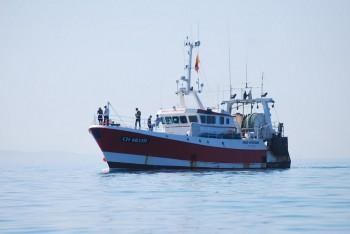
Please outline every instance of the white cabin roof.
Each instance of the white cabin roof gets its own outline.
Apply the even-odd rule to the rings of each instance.
[[[206,109],[208,110],[201,109],[185,108],[173,107],[175,108],[165,109],[160,109],[157,113],[157,114],[162,116],[167,115],[177,115],[181,114],[186,115],[191,114],[195,115],[199,114],[216,115],[230,116],[231,115],[227,112],[222,110],[219,112],[218,110]]]

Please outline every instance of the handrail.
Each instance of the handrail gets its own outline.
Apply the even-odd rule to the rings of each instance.
[[[108,126],[112,126],[130,128],[140,129],[139,128],[137,123],[137,125],[136,128],[135,127],[136,118],[134,117],[119,115],[110,115],[109,118],[109,122]],[[148,127],[148,118],[141,118],[141,130],[150,130]],[[156,126],[155,124],[155,120],[153,120],[152,123],[153,131],[161,132],[162,130],[163,129],[159,126]],[[105,125],[104,124],[102,120],[102,124],[100,124],[98,120],[97,115],[94,115],[94,121],[93,121],[95,125]]]
[[[273,123],[264,125],[258,128],[243,128],[237,129],[237,133],[232,133],[232,138],[237,138],[239,134],[241,138],[248,138],[260,139],[260,136],[262,129],[271,126],[273,130],[278,129],[278,122]],[[126,116],[120,115],[109,115],[109,126],[122,127],[135,129],[140,129],[137,125],[135,128],[135,117]],[[165,130],[164,126],[160,123],[157,127],[155,123],[155,118],[152,122],[152,129],[148,128],[148,118],[141,118],[141,130],[151,130],[157,132],[164,132]],[[203,137],[213,138],[217,138],[219,139],[224,138],[225,134],[221,133],[211,133],[203,133]],[[94,116],[94,124],[99,125],[98,119],[96,113]],[[201,128],[215,128],[215,126],[208,126],[202,125]],[[233,129],[236,126],[232,126]],[[102,121],[102,125],[104,125]]]

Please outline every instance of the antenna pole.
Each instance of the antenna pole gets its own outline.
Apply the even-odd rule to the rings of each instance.
[[[200,87],[199,77],[200,79],[199,74],[197,71],[197,82],[196,80],[197,84],[197,89],[199,93],[201,92]],[[200,27],[199,29],[199,24],[197,21],[197,41],[199,41],[199,31]],[[199,48],[198,46],[197,57],[199,53]]]
[[[199,40],[199,23],[197,21],[197,40]]]
[[[261,80],[262,78],[261,85],[261,95],[265,94],[263,92],[263,88],[264,76],[264,72],[262,72],[262,75]]]
[[[183,93],[187,95],[192,91],[191,82],[192,64],[192,59],[193,49],[200,46],[200,41],[196,41],[193,43],[187,38],[186,37],[185,47],[188,47],[187,51],[188,55],[188,59],[187,63],[185,67],[186,73],[187,71],[187,77],[182,81],[185,81],[187,85],[186,89],[187,90]]]
[[[230,35],[229,33],[229,37],[228,50],[228,64],[229,62],[228,67],[229,74],[230,90],[230,100],[232,96],[232,86],[231,71],[231,63],[230,48]]]
[[[246,83],[245,88],[248,88],[247,83],[247,62],[246,64]]]
[[[187,70],[188,73],[187,76],[188,81],[187,85],[187,89],[189,93],[191,86],[191,77],[192,61],[192,53],[193,45],[190,41],[189,43],[189,50],[188,52],[189,58]]]

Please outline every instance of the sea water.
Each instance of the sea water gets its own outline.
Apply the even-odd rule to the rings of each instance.
[[[61,153],[14,153],[8,152],[0,154],[0,233],[159,233],[350,233],[350,164],[339,163],[310,164],[292,164],[292,169],[282,170],[203,171],[132,171],[124,170],[112,172],[104,170],[107,166],[100,161],[101,155],[80,155]]]

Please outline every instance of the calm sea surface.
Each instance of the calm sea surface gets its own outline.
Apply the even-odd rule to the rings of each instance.
[[[105,164],[100,163],[101,156],[43,153],[39,154],[29,153],[0,153],[0,233],[51,233],[94,233],[101,232],[124,233],[303,233],[350,233],[350,164],[339,163],[315,165],[295,165],[289,170],[248,171],[151,171],[147,172],[123,171],[112,173],[104,172]]]

